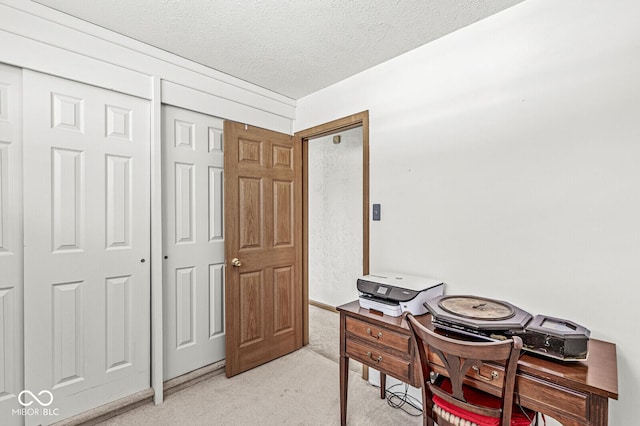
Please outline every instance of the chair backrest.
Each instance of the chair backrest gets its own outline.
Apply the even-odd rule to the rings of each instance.
[[[500,425],[510,425],[517,364],[522,346],[522,340],[516,336],[505,341],[478,342],[466,341],[462,339],[453,339],[439,334],[425,327],[409,313],[406,317],[416,345],[421,367],[423,384],[423,406],[431,411],[432,407],[431,397],[436,394],[445,401],[456,406],[477,414],[493,417],[500,418]],[[479,406],[468,402],[465,396],[463,384],[468,374],[477,381],[489,383],[502,389],[502,402],[501,407],[493,409]],[[446,370],[451,383],[451,389],[450,393],[431,383],[430,376],[433,369],[428,359],[429,353],[437,355]],[[497,365],[504,365],[504,372],[491,368],[481,368],[488,360]]]

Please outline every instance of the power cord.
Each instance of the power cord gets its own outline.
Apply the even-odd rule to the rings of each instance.
[[[422,405],[420,400],[408,394],[409,385],[405,383],[398,383],[385,389],[385,394],[388,405],[394,408],[400,409],[411,416],[417,417],[422,415]],[[396,388],[400,388],[404,385],[404,390],[393,390]]]

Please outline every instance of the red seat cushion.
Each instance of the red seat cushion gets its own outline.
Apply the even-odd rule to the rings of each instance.
[[[438,405],[446,411],[463,419],[468,420],[482,426],[499,426],[501,419],[473,413],[445,401],[436,395],[433,395],[433,402]],[[469,403],[476,405],[493,408],[501,408],[501,399],[494,396],[478,390],[474,388],[463,385],[463,389],[465,397]],[[511,426],[530,426],[535,416],[535,412],[523,408],[521,409],[518,405],[514,404],[512,411]],[[445,378],[439,386],[440,388],[449,393],[453,392],[450,379]],[[525,409],[526,415],[521,411]]]

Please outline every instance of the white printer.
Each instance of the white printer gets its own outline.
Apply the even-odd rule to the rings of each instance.
[[[365,275],[357,279],[357,288],[360,293],[359,302],[361,308],[372,309],[394,317],[400,316],[403,312],[408,311],[415,315],[421,315],[427,313],[424,302],[437,296],[444,295],[444,282],[438,279],[388,272]]]

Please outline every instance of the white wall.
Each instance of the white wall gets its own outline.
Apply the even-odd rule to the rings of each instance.
[[[340,144],[333,144],[333,135],[310,140],[308,144],[309,171],[308,195],[309,211],[308,215],[309,231],[309,299],[332,306],[338,306],[358,298],[358,293],[354,284],[358,276],[362,274],[362,249],[363,245],[362,224],[363,149],[362,126],[351,130],[338,133],[341,138]]]
[[[371,203],[382,203],[382,222],[371,222],[371,271],[388,269],[442,277],[448,284],[447,293],[468,293],[508,300],[534,314],[546,314],[571,319],[591,329],[592,337],[617,343],[620,400],[610,402],[610,424],[621,425],[634,418],[640,387],[640,343],[637,330],[637,289],[640,284],[640,39],[640,2],[632,1],[567,0],[560,2],[528,0],[496,15],[297,101],[296,129],[303,129],[366,109],[370,111]]]

